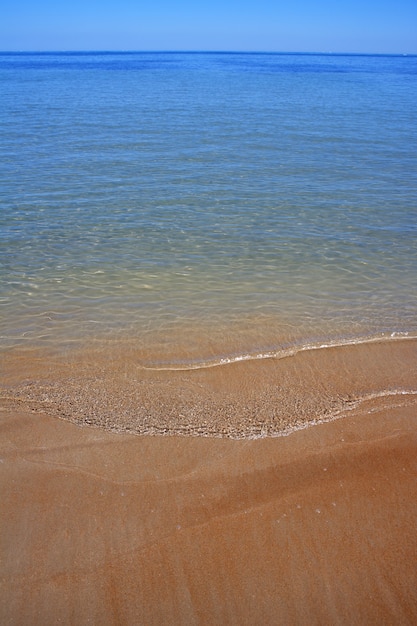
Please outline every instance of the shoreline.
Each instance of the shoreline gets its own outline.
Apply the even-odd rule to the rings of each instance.
[[[398,623],[412,626],[417,620],[417,543],[414,521],[417,515],[417,391],[417,339],[403,339],[299,352],[291,358],[243,361],[201,370],[158,372],[141,369],[137,350],[87,350],[62,355],[24,350],[13,351],[3,362],[3,387],[0,405],[0,488],[3,505],[0,514],[4,558],[0,567],[0,621],[14,625],[67,623],[126,624],[277,624],[302,625]]]
[[[301,350],[286,358],[243,359],[216,367],[165,370],[144,368],[142,364],[146,354],[134,346],[106,344],[58,355],[42,351],[18,350],[9,352],[3,360],[3,383],[0,395],[11,409],[41,412],[81,425],[94,426],[114,432],[126,432],[141,435],[175,435],[239,439],[254,439],[284,435],[318,423],[333,421],[375,402],[382,407],[417,404],[417,338],[406,337]]]
[[[343,348],[349,346],[358,346],[395,341],[417,340],[417,334],[411,333],[404,331],[395,331],[389,334],[378,334],[367,337],[358,337],[335,340],[330,340],[323,344],[320,340],[316,343],[299,343],[295,342],[287,347],[282,347],[261,352],[253,351],[243,352],[239,354],[214,358],[210,360],[196,359],[187,363],[176,362],[175,360],[167,363],[160,361],[160,364],[150,365],[143,364],[142,369],[149,371],[187,371],[212,368],[237,363],[244,361],[255,361],[269,359],[284,359],[292,357],[302,352],[308,352],[318,350],[326,350],[336,348]]]

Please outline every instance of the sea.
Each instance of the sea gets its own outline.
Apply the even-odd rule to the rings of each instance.
[[[68,352],[87,346],[129,345],[143,367],[182,370],[246,360],[276,357],[309,349],[417,336],[417,56],[256,53],[104,52],[0,53],[0,337],[3,353],[32,348]]]

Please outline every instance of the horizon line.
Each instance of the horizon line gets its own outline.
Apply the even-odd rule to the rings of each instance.
[[[23,54],[77,54],[81,55],[96,54],[226,54],[237,54],[282,55],[310,55],[347,56],[417,56],[417,52],[375,52],[341,51],[309,51],[261,50],[229,50],[215,49],[211,50],[187,49],[115,49],[38,49],[0,50],[0,54],[4,55]]]

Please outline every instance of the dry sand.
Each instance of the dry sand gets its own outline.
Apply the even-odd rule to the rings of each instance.
[[[379,411],[374,405],[373,411],[303,430],[286,437],[241,441],[222,439],[120,435],[77,426],[43,414],[1,412],[1,624],[403,624],[417,624],[417,435],[415,406]]]
[[[417,624],[417,410],[415,394],[385,394],[362,400],[336,421],[319,424],[284,437],[238,440],[223,438],[117,434],[68,422],[45,412],[46,405],[22,397],[18,358],[5,375],[8,396],[0,413],[1,561],[0,623],[17,625],[152,624]],[[391,378],[408,383],[409,364],[390,373]],[[359,390],[363,396],[371,383],[357,374]],[[385,369],[379,360],[374,372],[382,386]],[[212,391],[222,377],[208,381]],[[336,358],[341,365],[346,358],[346,351]],[[33,378],[27,365],[25,383]],[[233,393],[231,379],[222,382]],[[12,400],[14,383],[20,398]],[[354,383],[344,375],[346,389]],[[311,369],[311,354],[304,372]]]

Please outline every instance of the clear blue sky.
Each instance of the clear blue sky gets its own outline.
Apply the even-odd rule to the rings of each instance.
[[[417,54],[417,0],[203,0],[68,0],[2,0],[0,11],[0,50],[202,50],[277,51],[395,53]]]

